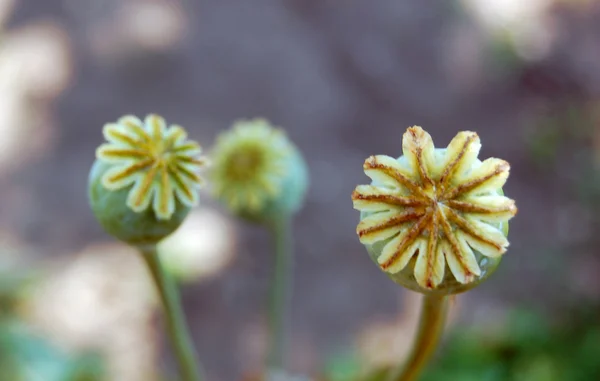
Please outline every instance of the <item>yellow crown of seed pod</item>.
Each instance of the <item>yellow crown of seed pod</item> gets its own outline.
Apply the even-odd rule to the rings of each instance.
[[[200,156],[201,148],[196,142],[187,139],[187,134],[182,127],[175,125],[168,126],[163,118],[157,115],[148,115],[143,121],[131,115],[120,118],[116,123],[105,124],[103,134],[108,143],[103,144],[96,150],[96,159],[89,175],[89,201],[95,216],[106,231],[117,238],[129,244],[140,246],[155,244],[178,228],[192,207],[198,204],[198,189],[203,183],[198,173],[206,164],[206,160]]]
[[[360,240],[366,247],[372,259],[393,281],[415,291],[428,294],[456,294],[470,289],[484,280],[495,270],[508,246],[508,221],[518,212],[514,201],[504,196],[502,189],[509,175],[510,165],[504,160],[490,158],[482,162],[477,158],[481,147],[480,140],[476,132],[460,131],[445,149],[436,149],[430,135],[419,126],[407,128],[403,138],[403,156],[397,159],[383,155],[371,156],[364,162],[364,171],[372,180],[371,185],[359,185],[352,194],[354,208],[361,211],[361,219],[356,230]]]
[[[231,129],[219,135],[215,146],[211,152],[212,161],[210,177],[214,195],[220,201],[233,213],[247,220],[258,222],[270,221],[283,216],[289,216],[298,211],[304,200],[308,184],[308,172],[306,164],[300,152],[283,131],[272,126],[267,120],[259,119],[237,121]]]

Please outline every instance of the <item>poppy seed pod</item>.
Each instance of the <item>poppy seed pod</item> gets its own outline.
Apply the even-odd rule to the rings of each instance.
[[[503,195],[502,188],[509,175],[509,163],[493,157],[482,162],[477,157],[481,147],[478,134],[468,131],[459,132],[446,149],[435,149],[430,135],[420,127],[415,126],[407,129],[403,139],[403,156],[397,159],[383,155],[371,156],[365,161],[364,171],[372,180],[371,185],[359,185],[352,194],[354,208],[361,211],[361,219],[356,230],[360,240],[366,247],[372,259],[395,282],[415,291],[427,294],[456,294],[470,289],[491,275],[499,263],[509,244],[507,239],[508,221],[518,212],[514,202]]]
[[[214,195],[233,213],[248,220],[259,222],[270,221],[279,217],[292,215],[300,208],[304,200],[308,183],[307,167],[299,151],[281,130],[273,128],[265,119],[256,119],[236,122],[232,129],[219,135],[215,146],[211,152],[212,162],[210,177]]]
[[[126,116],[119,119],[117,123],[111,123],[104,126],[103,133],[108,143],[103,144],[96,150],[96,158],[89,176],[89,199],[91,207],[97,219],[106,231],[121,241],[137,246],[146,246],[155,244],[178,228],[191,208],[198,204],[198,189],[202,183],[197,171],[205,166],[205,159],[199,156],[202,150],[197,143],[187,140],[187,134],[182,127],[174,125],[168,127],[162,117],[155,115],[148,115],[143,122],[134,116]]]

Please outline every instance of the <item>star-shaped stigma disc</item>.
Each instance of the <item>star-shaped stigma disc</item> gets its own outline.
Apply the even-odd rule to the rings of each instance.
[[[177,200],[190,208],[198,203],[198,189],[202,182],[198,173],[206,164],[206,160],[200,156],[201,148],[196,142],[188,140],[186,132],[182,127],[175,125],[167,126],[164,119],[157,115],[148,115],[143,122],[135,116],[125,116],[119,119],[117,123],[111,123],[104,126],[103,133],[108,142],[100,146],[96,152],[97,158],[111,165],[102,178],[102,185],[109,190],[117,190],[131,186],[127,200],[127,206],[135,212],[142,212],[151,205],[158,220],[169,220],[175,211]]]
[[[446,149],[435,149],[430,135],[417,125],[407,130],[403,138],[403,156],[398,159],[383,155],[371,156],[364,162],[364,171],[372,180],[372,185],[359,185],[352,194],[354,208],[362,212],[362,218],[357,228],[357,233],[361,242],[367,245],[385,242],[377,258],[377,262],[384,271],[394,274],[402,271],[415,256],[414,275],[418,285],[426,289],[434,289],[440,285],[448,268],[458,282],[464,284],[474,281],[482,274],[477,258],[483,256],[495,259],[504,253],[509,244],[501,226],[516,214],[517,209],[513,200],[503,196],[501,189],[508,177],[510,165],[505,161],[493,157],[482,162],[476,158],[482,145],[476,132],[465,131],[459,132]]]

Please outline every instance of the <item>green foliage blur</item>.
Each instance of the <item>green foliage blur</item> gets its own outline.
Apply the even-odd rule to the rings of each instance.
[[[30,281],[29,277],[18,274],[1,273],[0,278],[0,381],[98,381],[106,379],[102,363],[99,357],[93,354],[72,355],[66,353],[42,338],[37,336],[27,325],[20,321],[17,315],[17,309],[20,302],[27,292]]]
[[[588,381],[600,379],[600,308],[572,311],[560,315],[568,317],[563,323],[550,323],[552,317],[525,310],[513,311],[505,328],[493,333],[489,332],[482,332],[482,328],[458,329],[451,333],[435,358],[419,380],[421,381]],[[330,381],[385,381],[387,373],[385,369],[374,370],[363,377],[357,376],[358,367],[355,362],[336,359],[329,364],[326,379]]]
[[[550,324],[546,317],[527,311],[517,311],[513,313],[507,330],[496,337],[484,337],[476,332],[455,332],[438,360],[422,377],[422,381],[469,380],[486,381],[557,381],[561,380],[584,381],[600,379],[600,327],[598,323],[599,312],[581,311],[573,312],[567,322],[556,325]]]

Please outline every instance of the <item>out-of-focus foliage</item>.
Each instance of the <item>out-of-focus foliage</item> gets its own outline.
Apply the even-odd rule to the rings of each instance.
[[[550,324],[548,317],[525,310],[514,311],[506,328],[493,333],[482,333],[481,328],[461,329],[454,331],[440,350],[439,354],[422,376],[421,381],[568,381],[587,381],[600,379],[600,364],[598,360],[600,353],[600,311],[596,310],[574,311],[564,315],[569,317],[567,324]],[[328,381],[344,381],[348,380],[373,381],[385,380],[386,370],[376,370],[361,378],[356,376],[356,363],[344,362],[336,358],[328,368]],[[344,370],[351,371],[344,374]]]
[[[92,355],[70,356],[60,351],[49,343],[29,332],[27,327],[15,322],[3,321],[0,325],[0,379],[16,381],[98,381],[103,380],[102,365],[98,357]]]
[[[332,356],[329,360],[325,371],[328,381],[343,381],[350,380],[356,377],[355,375],[360,371],[360,365],[354,353],[342,353]]]
[[[475,332],[455,332],[439,359],[423,377],[422,381],[470,380],[502,381],[506,380],[519,381],[552,381],[556,380],[587,381],[600,378],[600,364],[597,360],[600,353],[600,327],[598,323],[598,313],[578,311],[572,313],[568,325],[551,326],[543,316],[525,311],[516,311],[513,315],[507,330],[496,337],[483,337]]]
[[[303,375],[295,374],[291,374],[286,372],[278,371],[272,372],[267,372],[267,374],[258,373],[254,374],[248,374],[243,376],[241,381],[314,381],[307,376]]]
[[[98,381],[105,380],[103,367],[100,358],[92,354],[72,355],[64,352],[35,334],[28,326],[19,321],[16,311],[21,299],[26,293],[30,280],[28,276],[16,275],[10,275],[3,272],[0,276],[0,380],[21,381]]]

